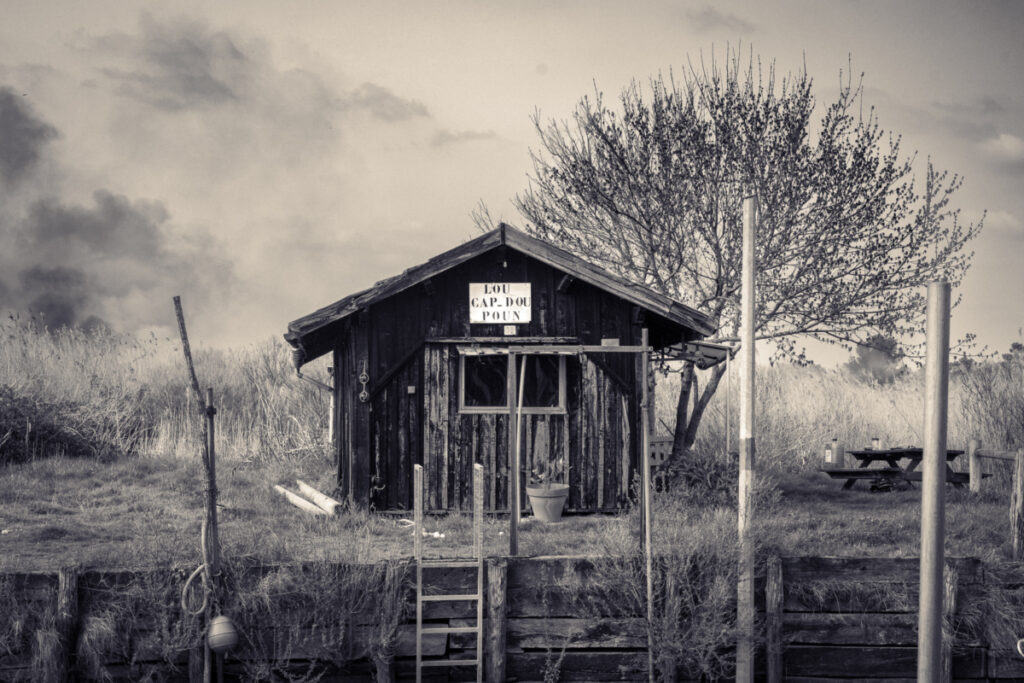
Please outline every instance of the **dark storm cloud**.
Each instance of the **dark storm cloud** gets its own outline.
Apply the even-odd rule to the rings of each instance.
[[[3,270],[17,276],[0,287],[0,305],[40,316],[49,327],[74,326],[89,328],[108,325],[104,318],[111,320],[113,328],[128,330],[159,321],[166,317],[145,307],[141,310],[123,311],[122,302],[133,297],[164,299],[169,292],[188,294],[193,301],[203,302],[206,289],[232,284],[233,277],[224,257],[211,240],[203,238],[189,246],[172,245],[169,235],[170,212],[159,202],[132,200],[101,189],[94,193],[91,207],[66,203],[56,197],[37,198],[15,227],[12,248],[4,254]]]
[[[98,319],[98,316],[83,314],[89,303],[90,295],[85,275],[81,270],[61,266],[51,267],[36,265],[19,272],[19,286],[28,311],[35,316],[39,316],[46,325],[52,328],[69,327],[76,326],[88,318]]]
[[[387,88],[367,82],[342,97],[340,101],[342,109],[361,110],[366,111],[378,119],[390,122],[402,121],[420,117],[429,117],[429,113],[425,105],[417,101],[400,97]]]
[[[166,208],[159,202],[131,202],[126,198],[100,189],[93,194],[95,207],[68,206],[53,198],[41,199],[32,204],[22,237],[29,242],[29,248],[35,251],[55,245],[64,250],[85,248],[106,256],[125,255],[145,259],[160,258],[163,237],[159,227],[170,218]]]
[[[717,30],[725,30],[737,33],[749,33],[755,28],[753,24],[731,13],[724,13],[709,5],[704,5],[700,9],[687,12],[687,17],[695,30],[701,33],[705,33]]]
[[[13,184],[29,173],[40,157],[41,150],[46,143],[58,135],[57,130],[36,116],[32,110],[26,98],[11,88],[4,86],[0,88],[0,177],[9,184]]]
[[[232,38],[222,32],[211,32],[195,22],[176,22],[160,23],[144,16],[141,24],[142,32],[138,37],[121,34],[97,39],[93,45],[103,51],[129,55],[137,67],[129,69],[108,67],[100,70],[114,85],[115,92],[165,110],[178,110],[203,106],[214,106],[239,99],[236,88],[245,86],[257,66],[251,58],[238,48]]]
[[[438,148],[460,143],[495,139],[497,136],[493,130],[483,131],[452,131],[443,129],[436,132],[431,141],[431,145]]]

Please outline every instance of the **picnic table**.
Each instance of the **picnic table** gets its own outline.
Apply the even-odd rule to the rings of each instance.
[[[823,468],[833,478],[847,479],[842,489],[851,489],[859,479],[884,479],[910,481],[922,481],[922,472],[916,471],[923,458],[923,447],[908,446],[889,448],[854,450],[846,451],[859,461],[858,468]],[[949,464],[965,452],[957,449],[947,449],[946,458],[946,481],[958,488],[969,482],[969,473],[953,472]],[[869,467],[876,462],[885,462],[887,467]],[[900,461],[907,461],[903,466]]]

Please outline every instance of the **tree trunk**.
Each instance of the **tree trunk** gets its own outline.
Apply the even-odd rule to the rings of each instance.
[[[690,399],[690,392],[695,372],[693,362],[687,362],[684,366],[681,375],[680,390],[677,402],[675,426],[671,460],[676,461],[686,449],[691,445],[686,442],[688,430],[688,407]]]
[[[714,367],[708,382],[703,392],[695,402],[694,409],[688,421],[684,444],[686,449],[691,448],[696,439],[697,431],[705,411],[711,399],[716,392],[725,371],[725,364],[723,363]]]

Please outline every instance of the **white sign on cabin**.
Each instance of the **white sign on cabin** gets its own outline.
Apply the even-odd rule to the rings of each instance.
[[[469,283],[469,296],[470,324],[522,324],[531,322],[532,299],[531,294],[531,283]]]

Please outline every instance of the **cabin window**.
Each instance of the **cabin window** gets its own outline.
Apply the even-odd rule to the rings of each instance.
[[[460,413],[507,413],[518,401],[518,396],[508,397],[508,384],[509,356],[505,354],[460,355]],[[522,389],[523,397],[523,414],[565,413],[566,361],[564,356],[531,354],[527,356],[517,356],[516,381],[521,377],[523,361],[526,357],[526,372]]]

